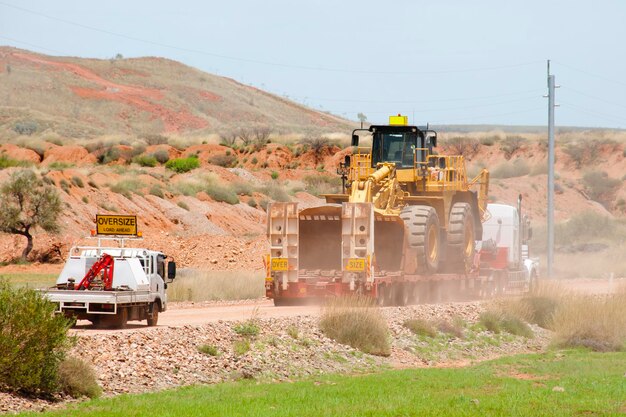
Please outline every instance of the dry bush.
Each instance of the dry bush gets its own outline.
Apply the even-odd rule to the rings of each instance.
[[[98,384],[96,374],[93,368],[86,362],[78,358],[68,357],[61,362],[58,369],[59,387],[65,393],[75,398],[83,396],[95,398],[101,395],[101,389]]]
[[[213,165],[217,165],[222,167],[229,168],[235,166],[237,162],[237,157],[232,154],[228,154],[222,153],[220,154],[212,155],[208,158],[208,162]]]
[[[427,320],[423,319],[409,319],[404,322],[403,326],[410,330],[413,333],[419,336],[434,337],[437,335],[437,331],[431,322]]]
[[[556,311],[553,320],[553,327],[555,332],[554,343],[560,347],[583,347],[598,351],[618,351],[626,348],[626,291],[622,290],[617,293],[603,296],[590,296],[578,295],[566,298]]]
[[[515,153],[518,150],[528,141],[525,137],[514,135],[516,136],[507,136],[501,143],[501,149],[504,153],[506,159],[510,159]]]
[[[511,178],[523,176],[530,174],[530,169],[528,165],[523,159],[517,159],[513,162],[506,162],[499,165],[490,173],[493,178]]]
[[[252,299],[261,298],[264,294],[264,283],[263,274],[259,272],[247,271],[207,271],[192,269],[180,269],[176,280],[167,287],[168,299],[171,301],[193,301],[226,300]]]
[[[532,338],[534,334],[527,323],[517,316],[501,309],[489,309],[480,314],[479,321],[487,330],[497,334],[504,332],[511,334],[528,338]]]
[[[323,194],[330,194],[339,192],[341,187],[341,180],[338,176],[320,175],[308,175],[303,178],[303,182],[305,183],[307,192],[314,195],[319,196]]]
[[[508,300],[504,303],[500,304],[497,308],[506,313],[520,318],[528,322],[536,324],[543,328],[549,329],[553,329],[553,318],[559,306],[562,305],[564,300],[572,296],[572,292],[567,290],[564,286],[557,282],[541,281],[527,294],[517,300]]]
[[[609,177],[607,173],[602,171],[591,171],[584,174],[583,179],[585,190],[591,199],[600,203],[607,208],[610,208],[615,198],[616,193],[622,184],[621,180]]]
[[[454,155],[461,155],[466,157],[470,157],[476,153],[480,147],[480,143],[477,139],[469,137],[463,136],[456,136],[446,140],[446,144],[450,147],[451,153]]]
[[[340,297],[331,301],[323,308],[320,324],[320,328],[324,334],[340,343],[349,345],[366,353],[382,356],[390,356],[391,349],[389,339],[389,329],[380,309],[376,307],[370,297]]]

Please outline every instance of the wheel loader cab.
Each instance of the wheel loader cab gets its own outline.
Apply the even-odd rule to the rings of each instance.
[[[372,168],[376,168],[378,163],[385,162],[390,162],[395,164],[396,168],[400,169],[405,168],[413,168],[415,162],[420,163],[426,161],[427,153],[432,153],[432,145],[426,142],[424,133],[416,127],[412,126],[373,126],[369,128],[373,135],[372,142]]]

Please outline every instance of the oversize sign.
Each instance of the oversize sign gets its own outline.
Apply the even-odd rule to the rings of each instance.
[[[288,269],[288,259],[286,258],[273,258],[271,261],[271,270],[276,271],[287,271]]]
[[[137,236],[137,217],[133,215],[96,215],[96,233],[99,235],[126,235]]]
[[[351,258],[349,258],[345,270],[348,271],[364,271],[365,269],[365,259]]]

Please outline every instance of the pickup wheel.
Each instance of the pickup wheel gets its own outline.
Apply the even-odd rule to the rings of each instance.
[[[126,328],[128,320],[128,308],[124,307],[121,307],[118,311],[114,318],[114,327],[121,329],[122,329]]]
[[[152,303],[150,307],[150,311],[148,313],[147,322],[148,326],[156,326],[158,322],[159,311],[159,307],[158,303],[154,302],[155,303]]]

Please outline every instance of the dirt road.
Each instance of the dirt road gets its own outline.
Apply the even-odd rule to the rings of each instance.
[[[306,306],[274,307],[272,300],[254,300],[237,304],[227,303],[198,307],[184,308],[173,302],[168,306],[168,310],[160,315],[158,326],[169,327],[183,327],[187,325],[198,325],[220,321],[237,321],[249,319],[253,316],[260,318],[272,318],[289,317],[301,315],[319,315],[320,306]],[[117,330],[109,329],[97,329],[88,321],[80,320],[74,330],[78,335],[99,334],[117,332],[131,332],[148,328],[145,321],[141,322],[129,322],[126,329]]]

